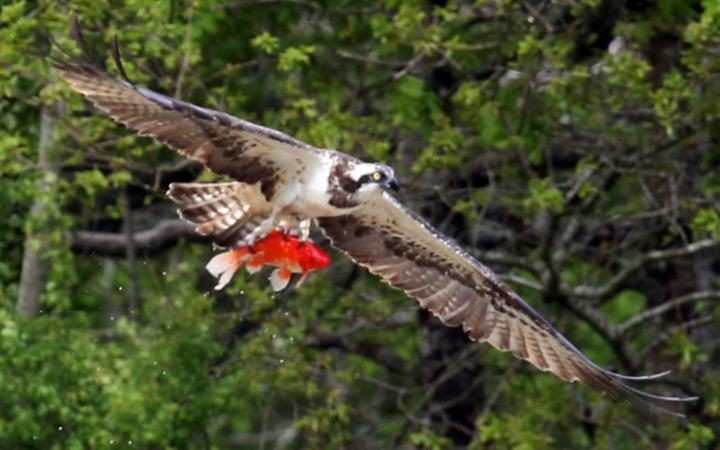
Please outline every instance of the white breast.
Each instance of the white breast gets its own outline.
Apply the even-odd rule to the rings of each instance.
[[[299,184],[298,195],[294,203],[290,207],[295,214],[306,218],[313,217],[326,217],[347,214],[350,210],[337,208],[329,204],[330,198],[328,191],[328,183],[333,162],[329,159],[322,164],[311,166],[306,169],[304,175],[298,180]]]

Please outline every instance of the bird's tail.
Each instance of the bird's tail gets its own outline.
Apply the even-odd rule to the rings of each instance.
[[[250,185],[238,182],[228,182],[224,183],[171,183],[167,195],[179,205],[178,212],[180,217],[196,225],[195,231],[200,234],[212,237],[215,244],[223,248],[245,245],[245,237],[251,233],[270,215],[272,208],[261,191],[258,184]]]

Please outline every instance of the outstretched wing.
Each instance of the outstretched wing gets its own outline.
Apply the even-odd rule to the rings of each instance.
[[[248,184],[261,183],[261,189],[267,200],[271,201],[281,186],[291,178],[299,176],[309,167],[322,161],[323,151],[295,139],[280,132],[251,123],[224,113],[183,102],[115,78],[93,67],[55,62],[54,67],[70,85],[113,119],[141,135],[151,137],[191,159],[201,162],[214,172]]]
[[[590,361],[548,322],[498,279],[494,273],[441,234],[419,216],[404,207],[386,191],[378,199],[365,203],[351,215],[319,219],[319,224],[334,246],[389,284],[401,289],[449,326],[461,326],[471,339],[486,342],[499,350],[512,352],[515,356],[528,361],[541,370],[548,371],[569,382],[579,381],[614,398],[623,398],[677,415],[658,405],[666,402],[694,400],[689,398],[662,397],[640,391],[626,384],[623,380],[645,380],[662,376],[666,373],[642,377],[628,377],[605,370]]]

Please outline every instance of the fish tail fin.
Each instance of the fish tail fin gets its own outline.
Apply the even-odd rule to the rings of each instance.
[[[219,254],[215,256],[207,263],[206,268],[214,277],[219,278],[218,283],[214,289],[219,290],[223,289],[230,281],[242,262],[244,255],[239,255],[237,251],[231,250]]]
[[[287,287],[291,279],[292,273],[288,269],[284,268],[276,268],[271,274],[269,278],[271,284],[274,291],[281,291]]]
[[[259,184],[250,185],[238,182],[227,182],[223,183],[171,183],[167,194],[172,200],[179,204],[178,212],[181,218],[195,224],[195,229],[199,234],[212,237],[215,244],[223,248],[231,247],[244,243],[245,237],[258,227],[270,214],[272,209],[261,190]]]

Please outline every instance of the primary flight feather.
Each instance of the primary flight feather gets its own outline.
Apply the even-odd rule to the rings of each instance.
[[[203,164],[215,173],[233,178],[235,182],[210,184],[190,183],[171,185],[168,195],[179,203],[181,216],[195,223],[197,231],[211,237],[217,246],[233,248],[251,245],[278,228],[306,238],[314,221],[336,248],[387,283],[404,291],[448,326],[461,326],[472,340],[487,342],[569,382],[579,381],[616,399],[622,399],[677,415],[663,406],[666,402],[689,401],[695,399],[658,396],[638,390],[627,384],[626,380],[648,380],[665,374],[631,377],[610,372],[594,364],[492,272],[392,196],[387,190],[398,188],[392,168],[381,164],[367,163],[341,152],[313,147],[280,132],[213,110],[186,103],[115,78],[93,67],[82,64],[55,63],[55,68],[70,85],[113,119],[142,136],[148,136]]]

